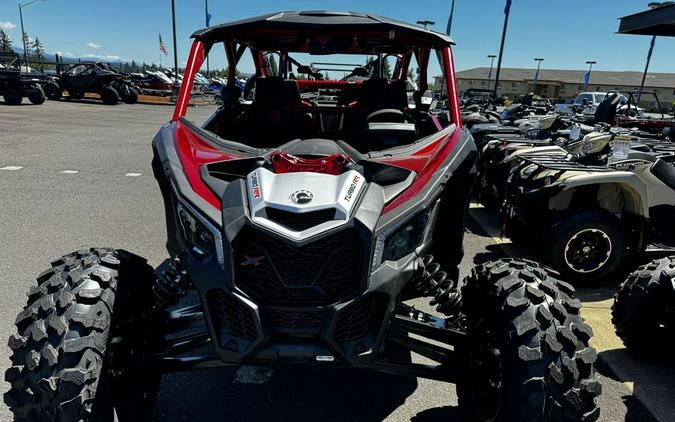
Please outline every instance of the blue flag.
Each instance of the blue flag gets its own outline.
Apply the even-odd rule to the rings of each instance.
[[[207,27],[210,26],[210,21],[212,17],[212,15],[211,14],[207,12],[206,17],[206,25]]]
[[[591,73],[587,72],[584,75],[583,80],[585,85],[587,85],[589,84],[590,74]]]
[[[506,3],[504,11],[505,15],[509,15],[512,2],[512,0],[506,0]]]

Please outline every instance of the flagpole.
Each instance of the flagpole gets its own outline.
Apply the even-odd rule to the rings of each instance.
[[[505,13],[505,17],[502,34],[500,49],[497,66],[496,73],[494,91],[493,97],[497,99],[498,92],[499,80],[501,68],[504,47],[506,34],[507,30],[510,11],[512,0],[506,0],[506,6],[504,11]]]
[[[208,4],[208,0],[205,0],[205,19],[206,27],[209,27],[209,21]],[[206,69],[207,77],[209,74],[209,58],[207,53],[206,60]]]

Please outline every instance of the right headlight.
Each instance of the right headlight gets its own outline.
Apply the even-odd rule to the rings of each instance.
[[[373,262],[374,268],[386,261],[396,261],[415,251],[425,240],[428,235],[428,231],[430,227],[429,222],[436,207],[433,207],[415,215],[399,225],[385,231],[377,237]]]
[[[215,254],[219,262],[223,264],[224,260],[222,244],[222,237],[219,230],[202,216],[188,204],[179,201],[177,204],[177,215],[183,236],[190,245],[201,253],[211,254]]]

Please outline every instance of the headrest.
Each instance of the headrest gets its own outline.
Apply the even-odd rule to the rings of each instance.
[[[223,108],[230,108],[237,104],[238,104],[242,92],[240,88],[235,85],[224,85],[221,89],[220,95],[223,103]]]

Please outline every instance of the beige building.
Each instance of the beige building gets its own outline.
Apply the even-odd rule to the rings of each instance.
[[[510,98],[530,92],[556,100],[571,100],[580,92],[584,90],[583,78],[586,70],[567,70],[541,69],[536,85],[534,79],[536,69],[514,68],[502,68],[500,77],[499,94]],[[616,91],[630,92],[639,88],[642,76],[642,72],[627,71],[623,72],[597,71],[593,70],[591,74],[589,86],[586,90],[599,92]],[[675,99],[675,73],[648,73],[645,83],[645,91],[654,91],[658,96],[662,106],[666,112]],[[478,88],[485,89],[494,87],[495,68],[492,73],[492,80],[488,81],[489,68],[481,67],[457,72],[457,78],[460,94],[469,88]],[[654,96],[649,95],[643,95],[641,101],[643,107],[655,106]]]

